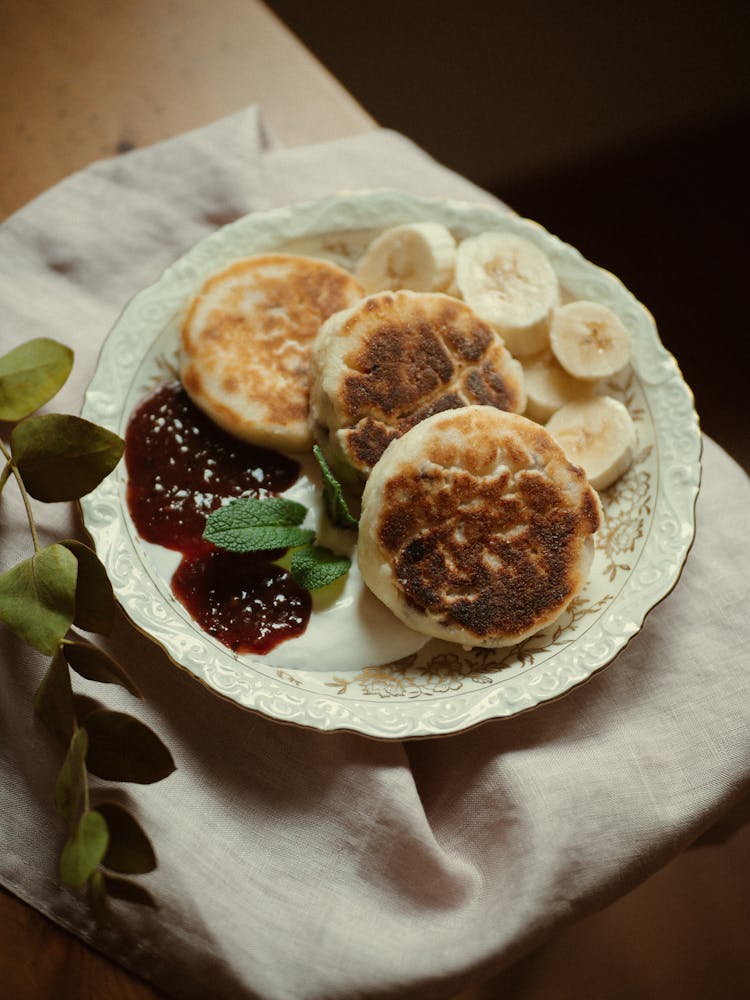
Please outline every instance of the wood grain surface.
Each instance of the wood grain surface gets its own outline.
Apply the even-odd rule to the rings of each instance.
[[[252,0],[87,0],[0,0],[0,135],[0,219],[60,179],[97,159],[152,143],[202,125],[254,103],[261,104],[267,123],[283,143],[292,145],[343,137],[375,127],[372,119],[264,4]]]
[[[0,889],[0,995],[11,1000],[85,1000],[89,998],[106,998],[110,1000],[156,1000],[164,995],[101,956],[15,897]]]

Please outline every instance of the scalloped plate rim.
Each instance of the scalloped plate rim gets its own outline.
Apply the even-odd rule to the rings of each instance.
[[[429,699],[431,704],[444,700],[455,703],[455,713],[441,725],[425,725],[417,706],[423,702],[422,697],[385,702],[364,696],[336,701],[336,697],[288,684],[297,697],[292,700],[282,681],[264,676],[260,682],[267,696],[267,703],[250,702],[218,687],[175,647],[174,639],[144,620],[126,594],[116,588],[117,599],[136,628],[158,644],[174,664],[185,670],[216,695],[273,720],[325,732],[351,732],[382,740],[440,737],[462,732],[493,719],[512,717],[564,696],[607,667],[643,627],[646,615],[676,587],[695,535],[695,506],[701,479],[701,437],[691,392],[683,380],[676,361],[659,340],[652,316],[616,275],[587,261],[578,250],[546,231],[537,221],[523,219],[502,208],[478,202],[422,197],[384,189],[372,189],[310,200],[246,215],[208,235],[169,266],[155,283],[136,294],[127,304],[104,341],[83,405],[82,416],[105,425],[114,423],[99,395],[106,383],[106,368],[118,345],[118,336],[137,309],[183,281],[194,284],[232,258],[277,247],[280,229],[286,232],[283,242],[312,231],[321,234],[338,231],[324,220],[343,215],[349,230],[372,228],[430,216],[454,228],[514,228],[537,241],[549,252],[560,254],[587,272],[601,277],[618,295],[642,312],[654,335],[649,347],[656,351],[661,377],[650,381],[639,371],[639,378],[652,394],[674,387],[683,404],[690,404],[690,424],[683,428],[692,448],[682,465],[684,481],[669,485],[669,499],[681,493],[683,510],[678,526],[681,537],[670,571],[655,591],[634,602],[627,625],[610,653],[589,664],[584,676],[574,677],[560,689],[550,693],[533,687],[524,705],[493,704],[491,695],[479,688]],[[116,517],[104,525],[97,522],[96,505],[112,488],[113,476],[80,502],[84,524],[111,575],[106,530],[121,534]],[[662,450],[657,448],[659,483],[651,526],[666,498],[661,486],[666,474]],[[596,621],[596,625],[614,615],[628,581]],[[297,714],[288,715],[281,711],[281,703],[291,703]],[[665,429],[653,424],[657,441],[663,439]],[[119,429],[126,414],[118,412],[113,429]],[[255,248],[230,250],[236,243],[244,247],[249,241]],[[239,660],[227,650],[227,658],[235,664]],[[581,637],[577,635],[570,645],[574,648]],[[145,354],[152,340],[142,346]],[[638,558],[646,554],[647,543]]]

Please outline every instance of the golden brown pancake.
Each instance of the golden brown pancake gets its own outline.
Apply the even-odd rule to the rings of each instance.
[[[365,582],[399,619],[419,632],[469,646],[495,647],[517,643],[555,620],[585,585],[593,555],[593,535],[600,525],[601,511],[598,495],[588,483],[582,469],[569,463],[560,447],[546,430],[526,418],[486,406],[472,406],[428,417],[390,445],[370,475],[363,494],[358,547],[359,566]]]
[[[311,414],[316,436],[338,473],[365,479],[389,443],[432,414],[479,403],[517,412],[525,407],[522,369],[505,348],[500,337],[463,302],[441,293],[422,293],[404,290],[370,295],[345,312],[334,315],[323,324],[315,344],[312,361]]]
[[[352,305],[362,294],[359,284],[348,272],[324,260],[283,254],[265,254],[241,260],[208,280],[192,303],[183,324],[180,364],[182,382],[193,401],[224,429],[248,442],[291,451],[303,450],[311,446],[311,433],[308,420],[310,349],[321,322],[334,313]]]

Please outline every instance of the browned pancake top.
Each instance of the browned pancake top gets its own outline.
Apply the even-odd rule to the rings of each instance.
[[[340,333],[344,338],[357,330],[356,342],[343,358],[346,369],[340,388],[339,402],[345,426],[351,429],[343,433],[351,462],[358,468],[371,469],[389,442],[434,413],[474,404],[484,404],[511,411],[521,407],[521,385],[504,371],[509,356],[494,331],[461,302],[444,295],[415,296],[385,293],[366,299],[347,320]]]
[[[360,287],[350,274],[325,261],[282,254],[268,254],[242,260],[208,280],[192,304],[183,325],[183,382],[191,397],[228,429],[240,432],[246,405],[254,421],[285,427],[307,422],[309,387],[308,382],[310,346],[322,321],[332,314],[351,305],[360,295]]]
[[[425,457],[403,465],[385,484],[377,530],[378,542],[389,559],[393,574],[409,605],[436,618],[442,625],[460,627],[480,642],[488,637],[520,635],[555,608],[562,609],[580,588],[580,556],[587,537],[599,528],[599,505],[581,470],[566,461],[545,430],[529,423],[524,437],[511,434],[489,434],[469,410],[454,415],[454,428],[464,439],[463,444],[454,436],[430,439]]]

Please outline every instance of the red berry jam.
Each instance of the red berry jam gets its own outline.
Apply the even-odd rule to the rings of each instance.
[[[287,572],[271,562],[280,552],[238,553],[220,551],[202,538],[209,512],[233,499],[281,493],[295,482],[299,474],[298,463],[274,451],[245,444],[220,429],[192,403],[180,384],[165,386],[143,401],[131,416],[126,433],[125,461],[128,474],[127,503],[136,529],[145,540],[182,552],[183,558],[171,581],[173,592],[202,628],[238,653],[266,653],[283,640],[302,634],[308,622],[311,605],[309,592],[299,587]]]

